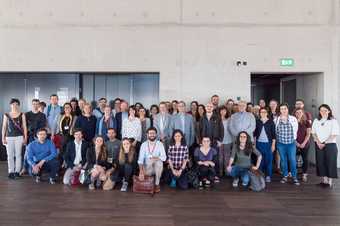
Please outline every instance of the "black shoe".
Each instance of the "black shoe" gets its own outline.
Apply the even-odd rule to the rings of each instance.
[[[16,171],[15,176],[15,178],[19,178],[19,179],[23,177],[18,173]]]
[[[8,178],[11,179],[15,179],[15,173],[9,173]]]

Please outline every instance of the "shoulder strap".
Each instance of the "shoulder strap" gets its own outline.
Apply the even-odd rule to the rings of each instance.
[[[51,104],[49,104],[47,109],[47,113],[46,117],[48,118],[51,110]]]

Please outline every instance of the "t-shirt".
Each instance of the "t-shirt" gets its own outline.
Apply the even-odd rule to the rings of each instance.
[[[45,114],[41,112],[39,112],[35,113],[31,111],[26,113],[25,112],[27,126],[29,134],[31,135],[35,135],[36,132],[40,129],[45,127],[47,122]]]
[[[339,135],[339,127],[338,123],[336,119],[326,120],[328,119],[322,119],[320,120],[316,119],[313,121],[312,128],[312,134],[315,134],[322,143],[326,141],[331,135]],[[329,143],[336,143],[336,138],[335,138],[330,141],[326,142]]]
[[[304,122],[300,122],[298,125],[297,137],[296,141],[300,144],[302,144],[304,141],[307,134],[307,129],[312,127],[311,126],[311,125],[309,121],[308,120]],[[308,142],[307,143],[308,145]]]
[[[250,168],[251,166],[251,154],[247,155],[246,154],[244,150],[238,150],[238,147],[235,145],[233,145],[232,153],[230,157],[234,159],[234,165],[244,168]],[[254,153],[257,157],[261,156],[261,153],[255,148],[254,147],[252,153]]]
[[[108,162],[112,163],[116,161],[114,160],[118,160],[119,153],[121,144],[121,141],[117,139],[113,141],[107,141],[106,144],[108,156]]]

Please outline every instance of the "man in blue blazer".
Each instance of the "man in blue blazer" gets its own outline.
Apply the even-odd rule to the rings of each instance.
[[[122,135],[121,130],[122,132],[122,123],[124,120],[124,119],[128,118],[128,102],[124,101],[126,100],[121,100],[120,109],[121,107],[121,112],[116,113],[115,119],[116,119],[117,134],[117,138],[121,140],[122,139]]]
[[[69,185],[71,184],[71,179],[75,172],[79,171],[85,166],[86,162],[86,153],[89,146],[87,142],[83,139],[81,130],[76,128],[74,131],[74,140],[69,142],[66,147],[65,157],[64,155],[67,169],[64,175],[63,182],[64,184]]]
[[[172,131],[178,129],[182,131],[184,134],[187,146],[189,147],[194,143],[195,139],[195,131],[193,118],[190,114],[186,113],[186,105],[184,101],[180,101],[177,106],[178,108],[178,114],[172,116],[172,127],[171,125]]]

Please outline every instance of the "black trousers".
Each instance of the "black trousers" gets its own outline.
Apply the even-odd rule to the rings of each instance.
[[[213,181],[215,176],[216,176],[216,172],[214,168],[215,167],[209,167],[202,165],[201,164],[198,168],[199,172],[199,179],[201,180],[205,178],[211,181]]]
[[[128,183],[130,181],[133,173],[133,165],[128,163],[124,163],[126,164],[119,165],[118,169],[115,169],[111,176],[112,181],[117,182],[118,182],[122,181],[123,177]]]
[[[317,176],[321,177],[338,178],[337,171],[337,158],[338,152],[337,145],[334,143],[329,143],[331,144],[326,144],[324,148],[321,151],[318,147],[316,143],[315,145],[316,153],[316,160]]]
[[[309,144],[308,146],[302,149],[301,148],[297,148],[296,156],[297,155],[301,155],[302,157],[303,162],[302,169],[302,170],[304,174],[308,172],[307,171],[309,166],[308,156],[309,150]]]

